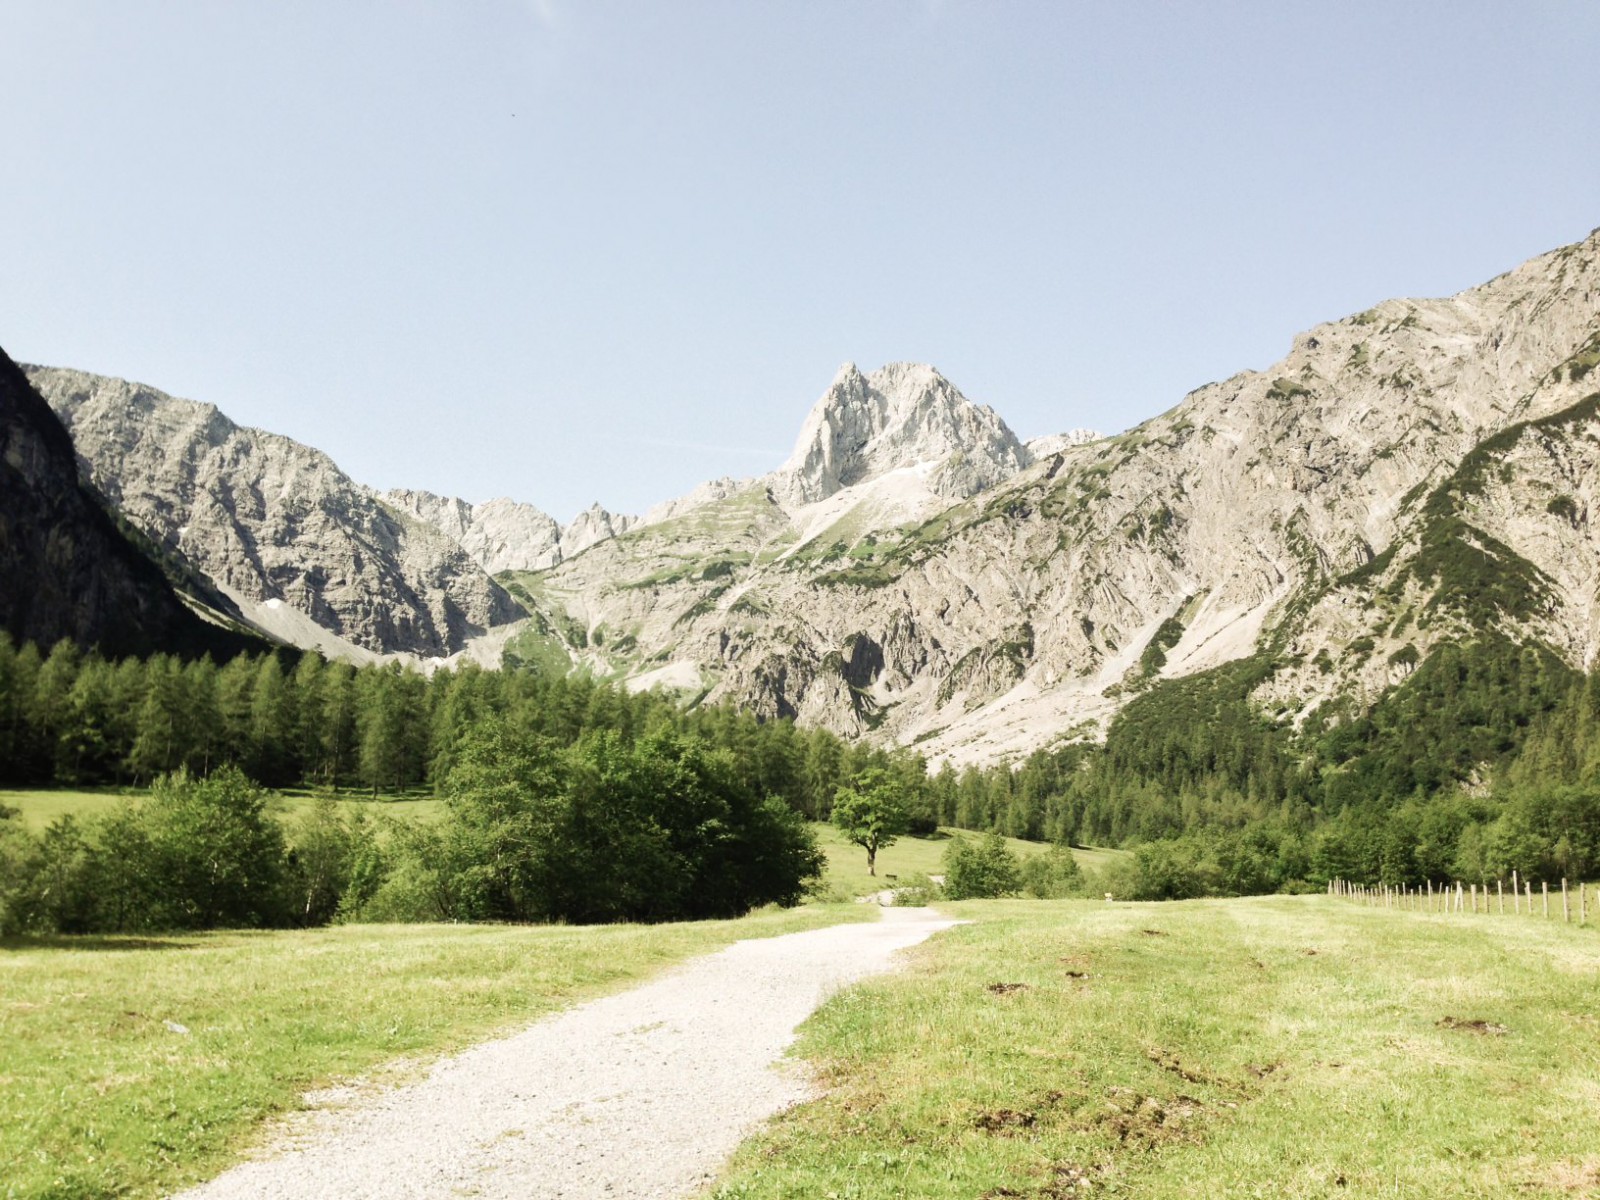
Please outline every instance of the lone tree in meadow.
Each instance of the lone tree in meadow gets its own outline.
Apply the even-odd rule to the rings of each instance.
[[[858,776],[853,784],[840,788],[835,795],[832,808],[832,821],[850,841],[866,849],[869,875],[875,875],[875,861],[878,850],[892,843],[909,828],[909,814],[906,807],[903,785],[882,767],[869,767]]]

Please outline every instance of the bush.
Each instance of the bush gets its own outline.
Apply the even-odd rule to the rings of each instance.
[[[903,878],[892,891],[893,903],[894,907],[923,907],[943,898],[944,893],[940,886],[924,873],[914,873]]]
[[[980,898],[995,898],[1017,894],[1021,886],[1020,865],[1017,856],[1010,851],[1001,835],[991,832],[976,843],[964,838],[955,838],[946,849],[944,856],[944,892],[952,900]]]
[[[393,841],[392,863],[371,899],[357,911],[360,918],[546,920],[586,923],[629,920],[658,921],[737,916],[763,904],[798,904],[823,859],[804,820],[779,799],[764,797],[742,779],[730,754],[667,731],[631,743],[609,732],[588,737],[566,750],[492,722],[464,738],[445,788],[446,816],[435,831],[412,830]]]
[[[1084,895],[1084,878],[1076,859],[1068,848],[1057,845],[1044,854],[1023,859],[1020,865],[1019,878],[1022,890],[1030,896],[1040,899],[1057,899]]]
[[[1132,855],[1107,868],[1102,877],[1104,888],[1119,899],[1148,901],[1197,898],[1217,891],[1214,866],[1204,861],[1199,846],[1184,839],[1147,843],[1136,848]]]

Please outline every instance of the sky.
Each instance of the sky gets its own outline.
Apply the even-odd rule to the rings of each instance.
[[[1025,438],[1084,426],[1113,433],[1173,406],[1193,387],[1280,359],[1296,332],[1395,296],[1450,295],[1600,226],[1600,3],[1495,0],[1026,3],[997,0],[632,0],[272,0],[1,0],[0,344],[16,359],[133,378],[323,449],[361,483],[534,503],[564,521],[592,503],[636,513],[712,477],[757,475],[778,466],[841,363],[930,362]]]

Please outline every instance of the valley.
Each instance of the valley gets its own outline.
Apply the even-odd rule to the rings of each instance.
[[[934,762],[987,765],[1102,734],[1117,712],[1153,685],[1262,655],[1272,666],[1252,691],[1256,705],[1294,724],[1331,699],[1388,692],[1437,646],[1492,631],[1536,640],[1584,670],[1596,652],[1590,523],[1600,239],[1595,234],[1449,299],[1388,301],[1300,334],[1281,362],[1196,389],[1170,410],[1111,438],[1081,431],[1022,444],[994,411],[971,402],[932,367],[894,363],[868,374],[847,363],[806,418],[789,461],[759,478],[717,480],[637,517],[593,508],[565,527],[521,500],[466,501],[406,490],[381,494],[352,481],[315,450],[233,424],[215,410],[135,385],[66,370],[31,368],[31,378],[71,430],[93,483],[150,539],[213,583],[264,633],[354,661],[508,663],[668,688],[689,702],[722,701],[882,745],[910,746]]]

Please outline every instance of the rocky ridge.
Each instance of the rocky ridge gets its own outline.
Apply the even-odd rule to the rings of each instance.
[[[0,581],[0,628],[17,641],[33,641],[45,650],[62,638],[114,655],[149,653],[156,650],[225,653],[259,646],[222,613],[208,610],[203,597],[178,594],[147,549],[133,543],[98,497],[80,481],[76,456],[70,436],[18,366],[0,350]]]
[[[851,733],[898,741],[950,760],[994,760],[1092,730],[1152,683],[1260,653],[1276,666],[1257,698],[1288,719],[1341,691],[1390,687],[1435,643],[1498,621],[1557,645],[1572,663],[1590,663],[1598,646],[1588,514],[1595,489],[1587,401],[1600,348],[1596,235],[1457,296],[1429,301],[1392,301],[1302,334],[1280,363],[1198,389],[1175,408],[1120,436],[1063,447],[956,503],[896,523],[881,491],[910,467],[863,479],[854,474],[870,419],[842,438],[833,412],[870,413],[859,373],[846,369],[785,469],[792,487],[753,485],[593,548],[586,556],[516,583],[578,661],[650,682],[669,682]],[[1434,564],[1458,544],[1478,549],[1484,570],[1528,577],[1529,602],[1518,609],[1464,612],[1453,596],[1468,585]],[[1475,453],[1508,462],[1451,483]],[[1455,496],[1444,526],[1437,495]]]
[[[626,678],[632,686],[662,685],[962,761],[992,761],[1093,732],[1130,699],[1163,681],[1254,655],[1265,667],[1255,696],[1269,714],[1293,721],[1336,694],[1375,695],[1402,680],[1439,643],[1496,628],[1546,643],[1580,666],[1600,652],[1600,569],[1588,517],[1599,497],[1600,233],[1451,298],[1385,303],[1299,335],[1281,362],[1197,389],[1171,410],[1113,438],[1082,431],[1022,443],[991,410],[973,404],[931,367],[895,363],[867,375],[847,363],[810,413],[790,459],[766,477],[715,480],[634,520],[595,508],[564,529],[533,507],[503,500],[477,505],[416,492],[363,497],[413,544],[450,563],[452,584],[478,597],[464,624],[492,633],[507,662]],[[75,421],[81,452],[131,518],[233,589],[250,570],[246,542],[267,529],[262,579],[342,558],[316,519],[227,521],[218,494],[285,485],[258,463],[272,457],[316,476],[316,451],[233,442],[233,427],[206,405],[173,411],[133,386],[59,372],[45,380]],[[300,586],[267,596],[305,621],[296,641],[336,622]],[[372,609],[433,614],[416,587],[363,596]],[[115,417],[115,405],[146,405],[137,435]],[[490,570],[517,600],[496,604]],[[410,555],[386,543],[386,562]]]
[[[453,656],[490,629],[524,617],[522,609],[458,543],[346,477],[325,454],[279,435],[236,426],[214,406],[175,398],[139,384],[63,369],[28,366],[28,377],[67,428],[87,477],[119,512],[162,550],[189,564],[216,584],[259,627],[292,642],[355,658],[397,652],[423,658]]]
[[[972,403],[931,366],[896,362],[864,376],[853,362],[845,364],[807,418],[789,460],[766,481],[780,502],[793,508],[821,502],[842,490],[904,468],[929,464],[929,485],[936,495],[957,500],[994,485],[1028,465],[1030,454],[992,409]]]

